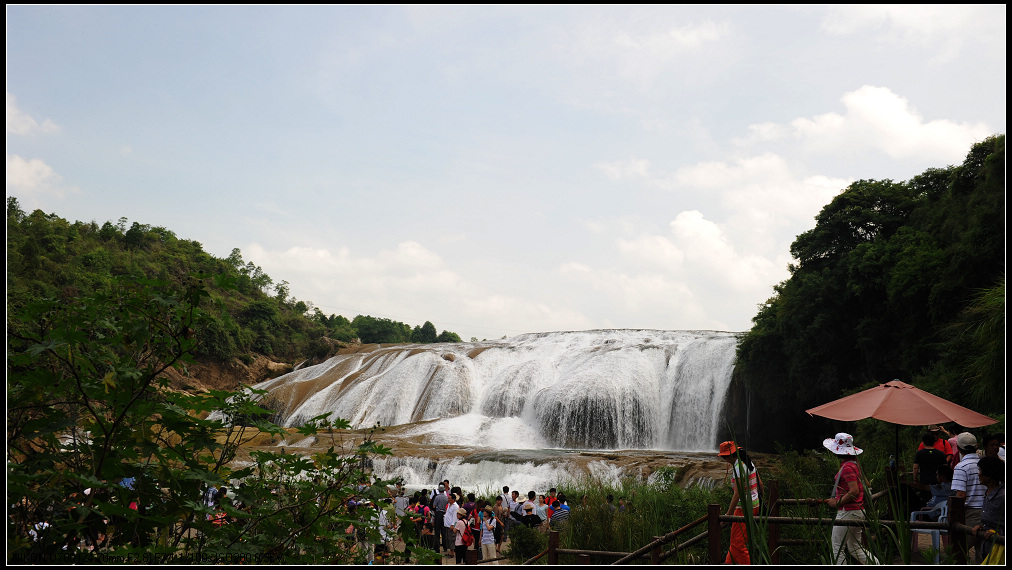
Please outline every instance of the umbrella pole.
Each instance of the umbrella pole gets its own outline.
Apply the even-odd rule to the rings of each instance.
[[[900,463],[899,444],[899,424],[894,424],[895,430],[895,457],[897,473],[893,475],[895,475],[898,482],[898,472]]]

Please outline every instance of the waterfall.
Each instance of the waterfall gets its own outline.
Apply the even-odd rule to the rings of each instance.
[[[535,449],[542,448],[700,450],[714,449],[720,413],[730,381],[737,341],[736,333],[703,331],[601,330],[578,332],[533,333],[502,340],[465,343],[396,346],[336,356],[323,363],[297,370],[254,386],[268,391],[266,398],[279,409],[287,427],[296,426],[327,411],[350,421],[354,427],[391,426],[431,420],[412,428],[434,442],[500,449]]]

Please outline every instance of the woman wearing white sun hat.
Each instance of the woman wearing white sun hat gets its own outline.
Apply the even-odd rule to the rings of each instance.
[[[842,463],[834,484],[834,496],[827,501],[828,505],[838,509],[836,520],[865,520],[864,487],[861,482],[861,473],[855,457],[864,451],[856,447],[850,434],[839,433],[833,438],[824,440],[823,445],[840,459]],[[879,564],[878,560],[862,546],[863,528],[856,526],[841,526],[833,526],[832,537],[832,545],[836,564],[845,564],[848,552],[863,564]]]

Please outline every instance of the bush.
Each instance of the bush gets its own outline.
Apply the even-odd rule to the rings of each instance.
[[[285,435],[289,432],[265,419],[273,410],[255,405],[262,393],[212,391],[193,395],[169,390],[166,369],[193,362],[194,332],[213,319],[200,307],[208,295],[200,278],[190,280],[182,291],[169,284],[122,278],[109,293],[36,302],[10,316],[8,347],[7,435],[8,563],[69,561],[91,564],[135,560],[165,564],[181,559],[207,563],[229,559],[286,564],[344,564],[363,561],[364,555],[352,550],[341,531],[352,522],[373,543],[379,540],[377,513],[367,508],[353,514],[348,501],[354,494],[376,501],[386,495],[386,480],[358,489],[369,454],[390,454],[368,437],[360,444],[341,441],[331,429],[329,450],[311,456],[253,450],[250,463],[232,464],[240,445],[265,435]],[[298,433],[312,437],[321,428],[348,429],[350,423],[321,416],[310,420]],[[228,499],[212,509],[202,499],[210,485],[229,487]],[[46,540],[33,540],[31,532],[47,523]],[[227,524],[218,527],[209,515],[222,512]]]
[[[209,320],[206,326],[201,328],[198,332],[197,336],[198,344],[197,350],[200,355],[208,356],[217,360],[225,361],[231,358],[236,351],[236,346],[232,335],[226,326],[217,317]]]
[[[548,540],[546,535],[536,529],[529,528],[523,525],[517,525],[510,530],[509,535],[510,544],[508,549],[505,553],[512,563],[521,563],[539,554],[548,548]]]

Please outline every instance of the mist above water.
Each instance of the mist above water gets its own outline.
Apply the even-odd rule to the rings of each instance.
[[[326,412],[348,419],[355,427],[394,426],[429,420],[413,428],[419,437],[433,443],[496,449],[623,449],[708,450],[714,448],[722,408],[732,373],[737,337],[734,333],[706,331],[603,330],[528,334],[502,340],[452,344],[400,345],[331,358],[327,361],[256,385],[282,412],[284,425],[291,427]]]

